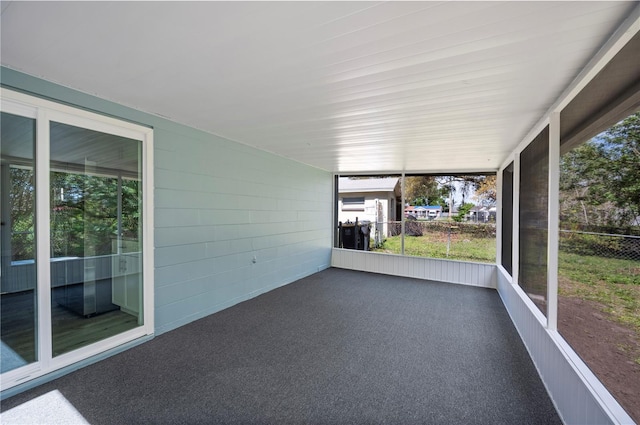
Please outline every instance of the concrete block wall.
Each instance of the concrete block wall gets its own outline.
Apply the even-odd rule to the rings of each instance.
[[[156,133],[155,182],[155,218],[156,330],[161,333],[330,266],[332,179],[328,173],[279,157],[209,135],[197,135],[186,129],[180,132],[160,132]]]

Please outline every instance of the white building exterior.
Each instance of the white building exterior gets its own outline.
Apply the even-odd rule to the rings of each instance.
[[[436,205],[438,206],[405,206],[405,214],[414,216],[418,219],[429,219],[431,220],[439,218],[442,214],[442,206]]]
[[[401,220],[397,213],[397,208],[401,203],[400,177],[370,178],[358,178],[340,177],[338,185],[338,222],[368,221],[372,223],[372,238],[375,234],[375,241],[379,242],[390,233],[388,223]]]

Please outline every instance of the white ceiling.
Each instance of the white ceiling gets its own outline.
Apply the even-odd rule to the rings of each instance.
[[[638,2],[551,2],[191,2],[2,2],[1,26],[1,59],[2,65],[218,135],[333,172],[428,171],[495,171],[626,17]]]

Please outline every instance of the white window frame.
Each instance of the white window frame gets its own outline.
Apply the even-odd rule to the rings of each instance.
[[[154,274],[153,167],[153,129],[29,95],[0,87],[0,111],[29,118],[36,119],[36,150],[35,167],[36,189],[36,211],[37,239],[36,252],[37,296],[37,331],[38,361],[2,374],[1,383],[3,391],[7,389],[76,363],[140,338],[154,334]],[[49,190],[41,190],[49,187],[49,157],[50,143],[49,130],[51,121],[62,123],[127,138],[142,141],[142,177],[143,181],[142,204],[144,217],[142,225],[143,267],[143,325],[78,349],[55,357],[52,356],[51,323],[50,253]]]
[[[366,196],[349,196],[342,198],[342,211],[365,211]],[[348,203],[344,201],[349,200]],[[354,201],[353,200],[357,200],[358,202]]]

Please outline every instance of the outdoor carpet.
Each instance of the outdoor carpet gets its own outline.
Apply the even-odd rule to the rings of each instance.
[[[496,290],[338,269],[328,269],[161,335],[141,345],[4,401],[2,411],[57,389],[90,424],[544,424],[562,424]]]

